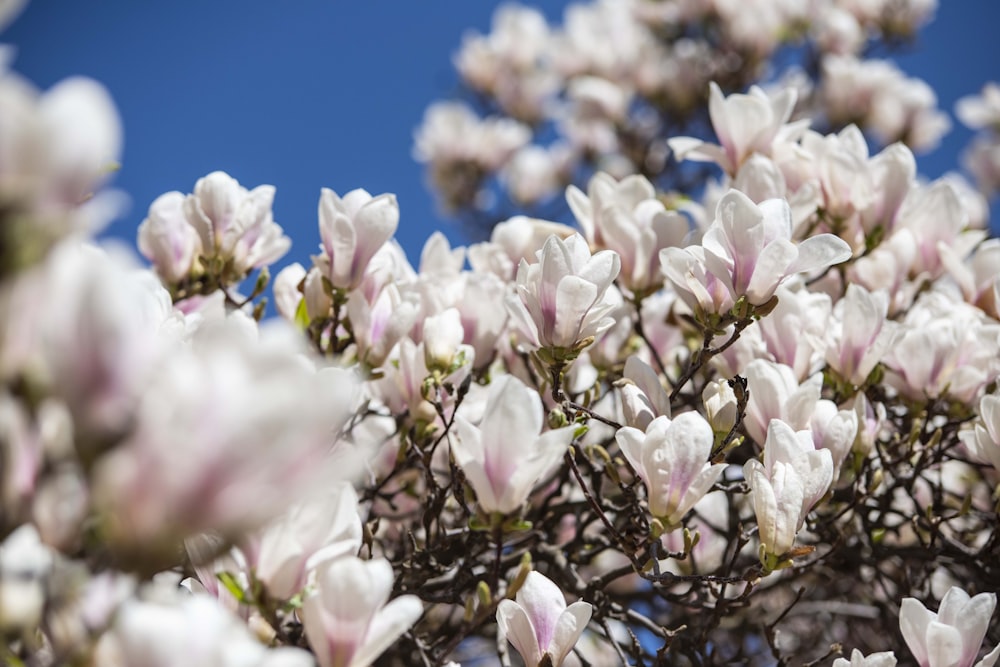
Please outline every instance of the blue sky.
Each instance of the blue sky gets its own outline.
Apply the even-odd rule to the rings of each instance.
[[[294,260],[306,263],[319,242],[315,210],[321,186],[343,193],[356,187],[398,194],[402,212],[398,237],[414,262],[425,239],[435,229],[443,229],[454,241],[462,238],[458,229],[442,218],[424,184],[423,168],[411,158],[412,134],[429,102],[454,92],[457,79],[450,61],[465,29],[487,30],[496,2],[460,0],[381,1],[309,0],[282,3],[275,0],[35,0],[0,39],[19,48],[14,68],[45,89],[68,75],[83,74],[104,82],[116,101],[125,126],[125,153],[114,186],[128,194],[133,204],[125,218],[113,224],[109,233],[134,242],[135,230],[155,196],[169,190],[190,191],[198,177],[222,168],[248,187],[268,183],[277,186],[275,218],[293,239],[293,249],[280,267]],[[922,33],[920,49],[898,60],[905,71],[925,78],[938,93],[942,108],[951,113],[956,98],[977,91],[987,79],[1000,79],[1000,44],[994,31],[1000,23],[999,0],[942,0],[936,20]],[[917,157],[921,172],[932,178],[954,168],[970,133],[958,123],[937,152]],[[536,4],[552,19],[558,19],[568,2],[552,0]]]

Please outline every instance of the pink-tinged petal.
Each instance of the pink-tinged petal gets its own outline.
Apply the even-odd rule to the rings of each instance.
[[[349,667],[368,667],[407,630],[414,625],[423,613],[423,606],[419,598],[413,595],[404,595],[392,600],[377,612],[369,625],[362,644],[350,662]]]
[[[926,635],[927,659],[927,667],[960,667],[963,649],[961,633],[956,628],[937,621],[933,621],[928,624]]]
[[[963,656],[969,664],[977,655],[985,636],[996,605],[996,593],[981,593],[971,598],[960,588],[952,586],[942,599],[938,614],[938,621],[960,629],[965,649]]]
[[[662,386],[658,375],[652,368],[636,355],[631,355],[626,361],[622,376],[634,383],[645,396],[653,413],[652,419],[660,415],[670,417],[670,409],[669,396]]]
[[[542,656],[534,630],[525,610],[517,603],[511,600],[505,599],[498,604],[496,616],[498,625],[498,634],[501,641],[505,639],[511,643],[519,653],[526,665],[537,665],[540,661]]]
[[[533,571],[527,575],[524,583],[516,595],[516,602],[526,613],[534,632],[539,649],[544,653],[552,644],[553,640],[556,635],[557,625],[563,612],[566,608],[565,600],[562,592],[556,584],[540,573]]]
[[[391,238],[397,229],[400,215],[397,199],[394,194],[383,194],[373,198],[362,206],[357,212],[354,218],[358,245],[355,251],[353,271],[357,274],[361,274],[377,251]]]
[[[922,667],[928,665],[928,657],[926,644],[928,627],[936,618],[936,614],[926,609],[923,604],[913,598],[905,598],[901,601],[899,620],[901,633],[906,643],[917,662]]]
[[[505,443],[499,446],[507,451],[511,447],[519,447],[524,450],[530,449],[529,442],[534,441],[542,428],[544,417],[540,398],[536,392],[530,389],[514,376],[502,375],[495,378],[491,384],[489,396],[481,429],[487,435],[486,442],[487,448],[492,442]]]
[[[560,280],[556,289],[555,309],[551,331],[544,331],[543,335],[558,347],[572,347],[578,339],[580,334],[584,316],[598,299],[598,287],[593,283],[574,275],[567,275]],[[548,312],[544,322],[549,323]]]
[[[476,494],[480,506],[487,511],[499,511],[499,500],[494,492],[492,483],[485,466],[486,456],[482,443],[482,435],[479,429],[471,424],[460,415],[456,415],[453,431],[453,436],[450,440],[450,450],[457,464],[462,470]]]
[[[788,274],[818,270],[844,262],[851,258],[852,254],[850,246],[842,239],[831,234],[822,234],[810,237],[798,244],[798,256],[788,269]]]
[[[545,649],[552,657],[553,667],[560,666],[579,639],[590,620],[593,610],[592,605],[584,601],[577,601],[567,607],[559,617],[552,641]]]

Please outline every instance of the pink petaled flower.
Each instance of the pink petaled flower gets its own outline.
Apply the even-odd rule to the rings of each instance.
[[[384,194],[374,197],[361,188],[348,193],[342,198],[330,189],[322,188],[318,211],[322,253],[313,258],[316,265],[336,288],[355,289],[361,282],[367,268],[376,252],[390,239],[397,229],[399,218],[399,207],[394,194]]]
[[[860,285],[849,284],[846,295],[835,307],[833,320],[827,334],[826,360],[832,370],[836,371],[844,380],[856,386],[863,384],[875,366],[893,343],[898,325],[886,319],[889,305],[888,293],[884,291],[870,292]]]
[[[540,667],[544,665],[560,667],[586,627],[592,615],[592,605],[582,600],[567,606],[562,592],[550,579],[533,570],[527,576],[513,601],[508,599],[502,600],[497,607],[498,632],[500,641],[507,639],[519,652],[527,667]]]
[[[618,181],[606,173],[598,173],[589,181],[587,195],[571,184],[566,193],[567,201],[592,247],[613,250],[619,254],[622,263],[621,284],[634,293],[644,294],[662,287],[663,278],[658,259],[660,249],[682,245],[689,231],[687,219],[679,213],[667,211],[663,203],[657,198],[654,186],[643,176],[633,175]]]
[[[251,269],[268,265],[283,256],[292,243],[272,217],[272,204],[276,188],[263,184],[249,191],[226,173],[217,171],[198,180],[192,194],[186,197],[183,206],[184,216],[200,237],[202,252],[209,258],[215,258],[231,264],[235,279],[243,278]]]
[[[919,601],[913,598],[903,598],[900,609],[900,629],[906,643],[920,667],[993,667],[1000,657],[1000,644],[979,661],[974,663],[979,652],[997,601],[995,593],[981,593],[972,597],[957,587],[951,587],[943,597],[937,613],[931,612]]]
[[[459,413],[455,420],[454,436],[451,440],[451,452],[475,492],[480,507],[486,512],[508,514],[516,512],[526,500],[537,482],[564,455],[575,428],[570,426],[540,434],[543,423],[542,403],[539,395],[513,376],[506,375],[496,378],[491,384],[483,421],[478,427],[471,424]]]
[[[551,235],[537,255],[539,263],[529,264],[523,259],[518,267],[516,294],[508,296],[507,305],[514,327],[522,334],[524,343],[533,349],[544,348],[556,354],[576,354],[615,323],[609,313],[615,306],[608,289],[620,271],[620,259],[615,252],[601,251],[591,255],[586,242],[581,236],[575,235],[565,240]]]
[[[769,156],[775,143],[794,141],[808,126],[808,121],[797,121],[787,125],[797,98],[795,89],[786,89],[772,98],[757,86],[751,87],[749,94],[735,94],[725,97],[718,85],[712,82],[710,86],[709,110],[713,127],[722,146],[689,137],[676,137],[667,142],[678,160],[686,159],[717,162],[729,175],[735,175],[745,159],[755,152]]]
[[[389,602],[394,576],[390,563],[383,559],[365,561],[353,556],[345,556],[321,563],[316,570],[316,585],[302,602],[301,616],[306,635],[321,667],[367,667],[403,633],[417,621],[423,612],[422,604],[415,595],[403,595]]]
[[[646,485],[650,513],[662,522],[668,530],[679,525],[684,516],[709,489],[726,467],[725,463],[711,464],[708,460],[715,440],[711,425],[697,412],[687,412],[672,420],[664,416],[657,417],[647,427],[645,433],[634,428],[624,427],[617,432],[616,439],[623,454]]]
[[[793,274],[823,269],[849,259],[852,253],[846,242],[831,234],[822,234],[811,237],[799,243],[793,243],[790,208],[786,200],[768,200],[758,205],[740,191],[730,190],[719,200],[715,220],[706,232],[703,240],[705,268],[727,286],[734,301],[745,295],[750,305],[760,305],[768,301],[782,282]]]
[[[768,560],[763,556],[778,557],[790,550],[807,514],[819,499],[825,494],[833,479],[833,461],[829,450],[813,448],[813,435],[807,431],[794,432],[788,424],[778,420],[771,420],[764,448],[764,463],[753,458],[744,464],[744,476],[750,487],[754,509],[758,524],[758,533],[762,549],[762,562]]]

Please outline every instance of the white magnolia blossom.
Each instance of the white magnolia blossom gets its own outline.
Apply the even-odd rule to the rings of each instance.
[[[764,460],[750,459],[744,464],[744,475],[750,487],[754,510],[758,525],[758,534],[764,556],[780,557],[791,549],[808,513],[826,492],[833,480],[833,462],[829,450],[813,448],[812,434],[807,431],[796,432],[786,423],[776,419],[771,421],[764,447]]]
[[[567,187],[566,198],[587,239],[593,248],[615,250],[621,261],[620,281],[622,285],[635,294],[643,295],[660,287],[663,281],[659,260],[659,251],[668,246],[682,246],[689,232],[688,219],[676,212],[668,212],[662,202],[656,198],[655,188],[646,178],[636,175],[617,181],[609,175],[602,172],[591,178],[586,195],[573,185]]]
[[[122,130],[118,112],[106,89],[91,79],[76,77],[64,80],[42,94],[23,78],[5,71],[0,65],[0,116],[5,120],[0,125],[0,202],[10,210],[28,214],[37,230],[24,229],[48,245],[70,232],[79,206],[100,187],[117,164],[122,150]],[[11,218],[8,213],[3,224]]]
[[[591,604],[581,600],[567,606],[562,592],[554,582],[538,572],[534,571],[528,573],[514,600],[506,599],[499,603],[496,614],[500,641],[507,640],[517,649],[526,665],[537,667],[544,665],[561,667],[588,624],[593,610]]]
[[[719,200],[715,220],[706,232],[702,241],[703,253],[695,254],[688,248],[667,248],[661,251],[660,258],[668,277],[681,290],[690,289],[694,267],[677,270],[692,259],[726,288],[732,302],[744,296],[750,305],[762,305],[770,299],[783,281],[795,273],[816,271],[847,260],[852,255],[849,246],[842,240],[830,234],[820,234],[795,244],[793,240],[789,205],[785,200],[769,200],[757,205],[740,191],[731,190]]]
[[[735,94],[725,97],[718,85],[713,82],[710,89],[709,110],[713,127],[719,140],[719,146],[690,137],[676,137],[668,141],[678,160],[686,159],[715,162],[731,175],[735,175],[744,161],[754,153],[770,155],[775,145],[795,140],[808,126],[808,122],[788,122],[795,104],[796,96],[793,89],[786,89],[774,97],[770,97],[758,87],[751,87],[749,94]]]
[[[352,190],[341,198],[333,190],[322,188],[319,206],[319,226],[322,242],[320,255],[313,257],[315,264],[335,288],[353,289],[359,286],[373,257],[396,231],[399,219],[399,208],[394,194],[384,194],[373,197],[363,189]]]
[[[976,663],[997,599],[995,593],[981,593],[971,597],[959,587],[951,587],[943,597],[937,612],[931,612],[918,600],[907,597],[902,600],[900,608],[900,630],[919,667],[993,667],[1000,658],[1000,645],[996,646],[984,657]]]
[[[979,95],[963,97],[957,101],[955,109],[956,114],[965,125],[972,129],[1000,129],[1000,85],[996,82],[987,82],[983,87]]]
[[[556,354],[572,354],[592,343],[595,337],[609,328],[615,321],[608,315],[615,305],[608,292],[620,269],[620,259],[615,252],[601,250],[592,256],[583,237],[576,235],[563,240],[556,236],[549,237],[537,255],[537,264],[522,260],[518,268],[516,294],[508,297],[506,303],[513,325],[522,336],[522,342],[530,349],[546,348]]]
[[[570,426],[541,433],[543,416],[540,396],[510,375],[496,378],[491,384],[483,421],[476,427],[460,414],[455,418],[455,430],[450,446],[453,457],[475,492],[480,508],[491,513],[511,514],[519,509],[543,475],[563,456],[573,436],[574,428]]]
[[[650,514],[662,521],[667,529],[678,526],[686,513],[707,493],[726,467],[725,463],[711,464],[708,459],[715,439],[711,426],[698,413],[690,412],[679,415],[672,420],[665,416],[658,417],[648,424],[644,433],[635,428],[627,427],[617,430],[616,440],[624,455],[646,486]]]
[[[847,287],[846,296],[839,301],[834,309],[834,315],[827,330],[826,360],[830,368],[835,371],[846,381],[860,387],[894,342],[898,324],[886,319],[889,305],[888,295],[885,291],[870,292],[861,286],[852,284]]]
[[[315,572],[315,587],[304,598],[300,612],[307,639],[321,667],[367,667],[417,621],[423,612],[423,606],[417,596],[405,595],[389,601],[394,577],[391,565],[385,559],[362,560],[353,556],[344,556],[320,563]]]

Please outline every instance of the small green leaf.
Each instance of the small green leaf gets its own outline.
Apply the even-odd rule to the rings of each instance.
[[[217,578],[223,585],[234,597],[239,603],[246,603],[246,596],[244,591],[235,578],[233,574],[227,571],[225,571],[216,573]]]

